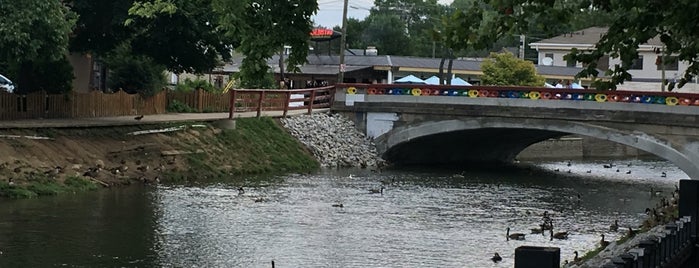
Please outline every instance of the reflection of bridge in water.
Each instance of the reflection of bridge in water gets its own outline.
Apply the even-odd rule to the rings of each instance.
[[[357,127],[375,140],[379,151],[385,159],[397,164],[474,164],[511,162],[525,147],[552,138],[574,134],[612,141],[645,151],[672,162],[694,179],[699,179],[699,94],[688,94],[661,92],[604,91],[523,87],[445,86],[392,84],[369,85],[365,84],[348,84],[338,88],[332,107],[333,111],[347,114],[356,123]]]

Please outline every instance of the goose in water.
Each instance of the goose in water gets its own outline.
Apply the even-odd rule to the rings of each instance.
[[[580,258],[578,256],[578,252],[576,251],[574,251],[574,257],[573,262],[575,263],[580,261]]]
[[[332,207],[338,207],[343,208],[344,207],[342,203],[337,203],[339,204],[332,204]]]
[[[568,232],[558,232],[554,233],[553,230],[550,230],[550,240],[551,242],[554,238],[556,239],[563,240],[568,238]]]
[[[384,189],[383,185],[382,187],[381,185],[380,189],[370,189],[369,192],[373,194],[377,194],[378,193],[382,195],[383,195]]]
[[[531,228],[533,229],[529,229],[531,230],[531,234],[543,234],[543,229],[541,228]]]
[[[603,248],[606,248],[610,243],[610,242],[605,240],[605,238],[604,234],[601,234],[600,246]]]
[[[238,193],[240,194],[244,194],[245,192],[244,188],[243,187],[239,187],[238,189]]]
[[[525,240],[525,234],[521,233],[514,233],[510,234],[510,229],[508,226],[506,235],[508,242],[510,239],[517,240]]]
[[[502,261],[502,257],[496,252],[495,254],[494,252],[494,256],[490,259],[495,263]]]
[[[610,225],[610,230],[611,232],[615,232],[617,231],[619,226],[618,224],[618,220],[616,220],[615,219],[614,224]]]

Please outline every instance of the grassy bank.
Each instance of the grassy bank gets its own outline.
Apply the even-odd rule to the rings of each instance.
[[[21,136],[41,136],[47,139],[18,138],[14,139],[0,139],[0,151],[4,152],[0,157],[0,198],[30,198],[45,195],[53,195],[135,183],[192,181],[206,179],[227,180],[249,174],[294,173],[305,173],[318,169],[320,165],[307,150],[272,118],[245,118],[236,120],[238,126],[233,130],[221,130],[205,123],[151,125],[116,127],[49,129],[20,129],[4,131],[0,133]],[[177,127],[176,131],[133,135],[134,131],[160,130]]]
[[[202,147],[209,148],[215,148],[215,153],[202,153],[188,154],[186,158],[189,169],[183,172],[169,172],[166,177],[174,180],[193,179],[221,179],[233,175],[273,173],[304,173],[319,169],[319,164],[303,146],[283,129],[272,118],[237,119],[235,130],[224,130],[211,138],[194,140],[185,142],[190,151],[196,151]]]

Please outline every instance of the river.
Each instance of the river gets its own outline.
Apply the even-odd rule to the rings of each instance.
[[[594,249],[604,233],[607,241],[622,237],[623,232],[609,232],[609,226],[617,218],[621,227],[638,226],[645,217],[644,209],[658,203],[659,197],[650,196],[650,187],[670,194],[680,179],[688,179],[685,174],[665,161],[616,161],[613,168],[602,167],[608,162],[535,162],[536,168],[509,170],[463,172],[445,169],[402,169],[375,171],[360,169],[323,170],[315,174],[261,177],[240,177],[228,182],[203,182],[175,185],[140,186],[27,200],[2,200],[0,208],[0,267],[272,267],[272,260],[277,267],[513,267],[515,247],[525,245],[560,247],[562,260],[572,260],[573,251],[584,252]],[[569,239],[549,241],[549,236],[529,234],[541,221],[544,210],[551,214],[556,231],[569,231]],[[525,241],[507,241],[505,234],[508,227],[514,232],[527,233]],[[494,264],[489,258],[497,251],[504,259]],[[385,188],[383,194],[370,192],[381,187]]]

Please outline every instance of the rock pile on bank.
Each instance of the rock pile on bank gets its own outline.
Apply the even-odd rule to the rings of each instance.
[[[383,166],[385,163],[378,155],[374,143],[356,128],[352,121],[338,114],[322,113],[316,113],[309,115],[303,115],[286,118],[282,120],[283,125],[292,135],[309,148],[323,167],[359,167],[366,168]]]

